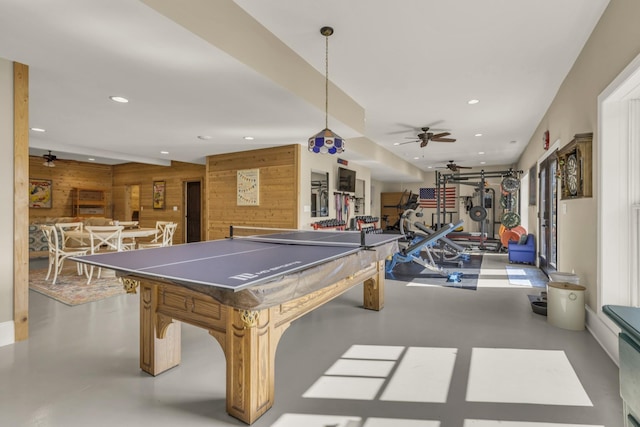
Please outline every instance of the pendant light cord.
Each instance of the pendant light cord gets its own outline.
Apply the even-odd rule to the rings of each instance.
[[[325,128],[328,129],[328,98],[329,92],[328,88],[329,82],[328,76],[329,70],[328,63],[329,59],[328,54],[329,44],[328,39],[329,41],[329,35],[325,35],[325,92]]]

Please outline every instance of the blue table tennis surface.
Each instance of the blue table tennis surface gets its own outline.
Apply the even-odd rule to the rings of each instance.
[[[308,231],[304,230],[266,235],[255,238],[238,238],[191,243],[158,248],[90,255],[71,258],[92,265],[115,270],[121,274],[137,275],[149,278],[165,279],[177,283],[207,285],[237,291],[269,281],[280,276],[293,273],[364,250],[395,241],[400,235],[368,234],[364,235],[365,247],[361,246],[361,233],[345,232]],[[277,238],[278,242],[267,241]]]

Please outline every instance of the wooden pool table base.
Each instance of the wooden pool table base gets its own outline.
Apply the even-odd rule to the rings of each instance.
[[[174,284],[133,276],[123,277],[126,292],[133,293],[140,287],[140,366],[143,371],[155,376],[178,365],[181,359],[180,321],[206,329],[218,342],[224,351],[226,362],[226,409],[230,415],[248,424],[253,423],[274,404],[275,359],[276,349],[281,336],[294,320],[332,300],[354,286],[363,283],[363,305],[365,309],[382,310],[384,303],[384,259],[373,263],[355,274],[323,287],[309,294],[259,310],[238,309],[219,302],[211,296]]]

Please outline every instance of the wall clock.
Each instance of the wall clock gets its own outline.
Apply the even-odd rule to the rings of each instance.
[[[558,151],[558,163],[560,171],[561,183],[561,199],[567,199],[585,197],[592,197],[592,133],[584,133],[582,134],[576,134],[571,142]]]

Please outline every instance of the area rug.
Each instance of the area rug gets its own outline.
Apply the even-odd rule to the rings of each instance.
[[[535,266],[524,266],[507,265],[506,269],[510,285],[526,287],[535,287],[546,288],[547,284],[549,280],[544,272]]]
[[[470,260],[463,263],[462,269],[455,264],[443,264],[443,269],[450,273],[462,273],[460,282],[449,282],[447,277],[437,273],[415,262],[410,262],[397,264],[392,272],[386,274],[386,278],[389,279],[407,282],[407,286],[440,286],[471,290],[476,290],[482,262],[482,254],[471,255]]]
[[[45,280],[47,269],[29,270],[29,285],[30,289],[67,305],[72,306],[83,304],[100,300],[125,293],[123,286],[115,276],[113,271],[103,269],[100,280],[96,278],[97,272],[96,270],[90,284],[87,284],[87,278],[83,275],[77,275],[75,264],[71,263],[69,266],[65,265],[62,273],[58,277],[55,285],[51,284],[53,275],[47,280]]]

